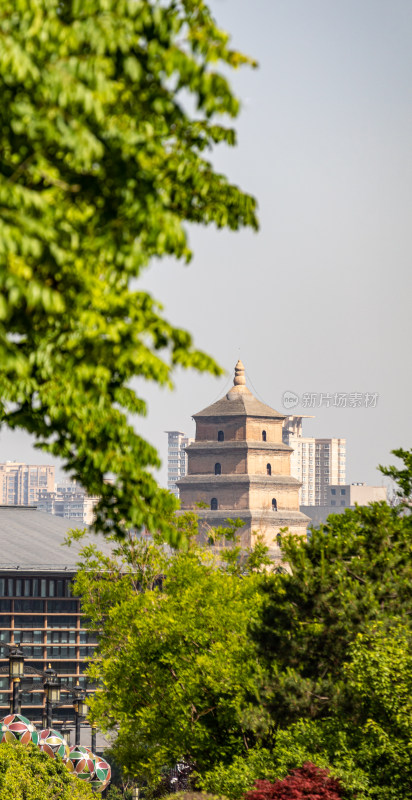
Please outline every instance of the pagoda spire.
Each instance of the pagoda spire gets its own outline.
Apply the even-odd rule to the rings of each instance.
[[[248,396],[252,397],[250,390],[246,387],[245,369],[243,363],[239,358],[235,366],[234,374],[233,385],[226,396],[228,400],[233,400],[240,396]]]
[[[239,358],[235,366],[235,373],[233,382],[235,386],[246,385],[245,373],[245,369],[243,363]]]

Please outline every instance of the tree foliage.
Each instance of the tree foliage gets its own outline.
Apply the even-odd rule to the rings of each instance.
[[[137,540],[130,537],[110,559],[99,554],[94,545],[84,549],[74,590],[82,597],[82,608],[92,628],[100,632],[99,644],[88,674],[101,688],[93,695],[92,714],[102,729],[117,729],[113,755],[130,776],[155,784],[163,769],[182,761],[201,772],[218,762],[229,762],[236,753],[245,752],[255,741],[254,730],[265,724],[248,700],[256,691],[260,666],[248,629],[250,621],[256,619],[262,596],[259,587],[263,576],[256,569],[256,560],[251,552],[253,566],[249,570],[248,559],[240,566],[225,562],[223,547],[218,560],[210,551],[198,548],[193,540],[186,551],[166,552],[163,545]]]
[[[83,597],[84,609],[95,627],[104,633],[91,675],[102,682],[92,711],[108,728],[119,721],[118,760],[141,779],[182,758],[196,768],[196,785],[207,792],[237,800],[258,780],[279,781],[308,761],[330,772],[344,787],[345,797],[360,800],[412,800],[412,703],[411,613],[412,609],[411,516],[407,507],[376,503],[329,517],[326,525],[312,532],[310,539],[282,536],[283,555],[291,571],[279,574],[259,565],[265,562],[265,553],[242,555],[235,547],[221,551],[219,561],[195,546],[195,514],[179,517],[175,524],[183,527],[189,550],[167,553],[162,546],[145,544],[132,539],[118,549],[117,563],[97,555],[95,548],[86,549],[76,588]],[[216,545],[223,536],[236,545],[236,524],[210,537]]]
[[[397,458],[403,461],[403,467],[393,466],[387,467],[380,465],[379,470],[385,475],[393,479],[397,485],[396,495],[404,505],[410,506],[412,495],[412,450],[408,451],[402,448],[391,451]]]
[[[266,578],[262,585],[266,598],[261,607],[258,624],[252,623],[266,669],[259,697],[271,721],[271,728],[258,747],[251,748],[246,755],[236,755],[230,765],[220,764],[201,777],[202,789],[224,794],[236,800],[259,779],[273,780],[283,778],[288,771],[310,761],[321,767],[328,767],[342,782],[348,797],[394,800],[399,797],[412,799],[412,711],[410,699],[412,686],[411,631],[412,598],[411,515],[406,504],[391,508],[384,502],[329,516],[326,525],[312,531],[309,541],[283,536],[284,559],[290,564],[290,572]],[[410,454],[404,454],[405,469],[399,472],[405,487],[410,479]]]
[[[349,647],[359,633],[367,630],[372,622],[405,616],[408,620],[412,609],[412,518],[398,507],[393,509],[384,502],[329,516],[327,524],[313,531],[308,543],[288,536],[283,538],[284,557],[290,564],[291,572],[267,583],[266,596],[261,621],[255,632],[268,669],[267,707],[275,724],[291,723],[303,716],[312,719],[328,716],[343,704],[351,706],[351,700],[344,692],[344,666],[349,657]]]
[[[205,154],[215,143],[235,144],[235,130],[215,121],[222,113],[235,118],[240,107],[220,67],[236,68],[252,61],[230,47],[228,36],[218,28],[202,0],[3,0],[0,16],[0,373],[0,413],[3,424],[31,432],[40,447],[63,459],[66,468],[92,494],[101,495],[96,526],[122,534],[129,525],[166,529],[163,516],[173,508],[173,497],[158,489],[150,469],[160,464],[155,450],[133,431],[126,414],[145,414],[146,404],[130,384],[135,376],[169,386],[174,365],[220,372],[214,360],[193,348],[190,335],[168,323],[155,300],[133,283],[150,259],[171,255],[188,261],[190,254],[184,222],[223,225],[235,230],[245,225],[256,227],[255,201],[214,171]],[[103,482],[109,472],[117,477],[114,485]]]
[[[71,775],[60,758],[52,759],[33,745],[24,746],[19,743],[1,743],[0,748],[0,794],[1,800],[45,800],[91,800],[94,796],[92,788],[75,776]]]

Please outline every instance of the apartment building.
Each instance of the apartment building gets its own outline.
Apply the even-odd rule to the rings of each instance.
[[[303,437],[302,420],[306,417],[293,415],[286,418],[283,427],[283,441],[294,449],[291,459],[291,474],[303,483],[300,490],[300,506],[324,506],[328,504],[328,490],[330,485],[346,485],[346,438],[327,438]]]
[[[53,491],[55,482],[55,467],[48,465],[32,465],[20,462],[10,461],[0,464],[0,505],[8,506],[23,505],[35,505],[41,491]]]
[[[178,431],[166,431],[168,438],[168,460],[167,464],[168,470],[168,490],[179,498],[179,490],[175,483],[187,474],[187,456],[185,448],[194,441],[194,438],[188,437],[184,432]]]
[[[91,525],[95,519],[94,510],[99,500],[99,496],[89,496],[81,485],[75,482],[57,484],[55,491],[40,491],[37,503],[37,510],[43,512],[49,513],[61,518],[73,520],[80,524]]]

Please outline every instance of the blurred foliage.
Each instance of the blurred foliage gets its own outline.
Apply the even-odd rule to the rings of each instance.
[[[160,464],[155,449],[134,432],[127,415],[145,415],[147,405],[132,387],[136,377],[170,387],[172,370],[176,365],[219,374],[219,367],[210,357],[194,349],[190,335],[167,322],[158,303],[134,282],[151,259],[169,255],[188,261],[191,255],[184,223],[211,224],[236,230],[245,225],[257,228],[255,201],[215,171],[205,155],[216,143],[235,144],[235,130],[215,121],[221,115],[235,118],[240,108],[226,77],[228,69],[254,62],[231,48],[228,35],[219,29],[202,0],[3,0],[0,16],[0,356],[0,419],[3,424],[30,432],[41,448],[62,459],[66,468],[90,493],[102,496],[97,511],[97,528],[122,535],[129,526],[159,529],[171,536],[163,517],[175,508],[173,496],[159,489],[151,471]],[[114,484],[103,481],[110,473],[116,478]]]
[[[1,743],[0,748],[0,800],[45,800],[45,798],[55,798],[59,800],[90,800],[95,796],[90,786],[69,772],[63,762],[59,757],[52,759],[32,744],[27,746],[17,743]]]

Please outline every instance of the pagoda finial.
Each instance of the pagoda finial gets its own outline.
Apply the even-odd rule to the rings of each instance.
[[[246,385],[245,372],[244,366],[241,360],[239,359],[235,367],[234,386],[242,386]]]

